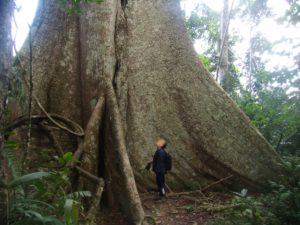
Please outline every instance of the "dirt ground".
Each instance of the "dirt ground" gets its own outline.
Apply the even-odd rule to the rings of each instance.
[[[163,200],[159,199],[157,193],[151,192],[140,195],[149,224],[168,225],[209,225],[213,221],[220,217],[221,213],[216,210],[219,207],[227,203],[231,200],[231,196],[223,193],[207,193],[203,194],[198,193],[190,194],[186,193],[182,194],[171,193]],[[110,225],[130,225],[126,217],[120,212],[109,209],[101,209],[101,217],[98,217],[99,224]]]

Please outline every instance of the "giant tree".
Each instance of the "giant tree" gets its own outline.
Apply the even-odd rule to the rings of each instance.
[[[33,95],[37,103],[34,107],[34,115],[44,113],[49,122],[32,128],[40,132],[33,132],[32,146],[37,146],[51,150],[73,150],[81,162],[80,171],[86,171],[95,176],[104,178],[108,202],[112,204],[120,204],[135,224],[139,224],[144,216],[136,187],[142,191],[152,187],[154,182],[151,174],[143,169],[145,164],[153,156],[155,138],[162,136],[168,140],[169,151],[173,157],[173,170],[168,175],[167,182],[172,189],[179,190],[188,187],[200,188],[210,182],[226,177],[230,177],[222,185],[235,189],[246,187],[250,189],[257,190],[265,186],[268,180],[275,178],[279,170],[277,163],[281,160],[273,149],[226,93],[214,80],[199,61],[184,25],[183,14],[178,0],[107,0],[99,5],[95,4],[82,5],[81,14],[77,15],[66,14],[55,1],[45,1],[40,6],[39,26],[35,28],[33,46]],[[85,128],[84,138],[79,130],[73,131],[61,123],[71,120]],[[79,182],[86,188],[95,189],[87,182]],[[27,50],[23,49],[23,63],[27,61]],[[44,140],[48,131],[49,142]]]

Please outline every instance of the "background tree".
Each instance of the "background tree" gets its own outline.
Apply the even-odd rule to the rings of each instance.
[[[8,87],[8,79],[11,67],[12,53],[11,23],[14,2],[10,0],[5,0],[0,2],[0,13],[1,17],[0,22],[0,50],[1,48],[0,55],[0,179],[7,180],[9,176],[8,164],[4,152],[4,120],[5,114],[7,101]],[[2,191],[0,191],[0,215],[6,215],[5,210],[6,209],[5,202],[5,193]],[[5,223],[7,218],[3,217],[3,222]]]
[[[216,78],[217,82],[219,79],[219,82],[225,91],[228,92],[228,90],[229,82],[227,78],[228,70],[228,63],[229,37],[228,32],[230,21],[230,14],[229,4],[228,0],[224,0],[223,3],[223,7],[221,12],[220,25],[220,36],[218,45],[219,47],[219,60],[216,74]]]
[[[233,47],[243,41],[240,34],[237,32],[234,37],[232,31],[230,34],[231,44],[229,50],[229,58],[230,60],[228,77],[230,90],[227,90],[228,94],[235,100],[275,148],[287,153],[297,153],[296,142],[293,144],[285,140],[293,134],[297,133],[299,108],[294,100],[298,99],[298,87],[296,87],[299,80],[299,76],[297,62],[297,53],[288,51],[278,52],[272,50],[282,43],[292,45],[295,50],[299,44],[295,39],[288,38],[275,43],[271,43],[264,37],[262,33],[257,32],[256,28],[265,18],[269,18],[272,13],[270,8],[268,8],[267,1],[237,1],[232,13],[237,18],[242,18],[245,24],[250,29],[249,48],[245,56],[241,55],[233,50]],[[190,21],[203,21],[208,20],[209,16],[198,9],[195,10],[187,20],[187,25],[192,37],[195,38],[194,34],[196,30],[201,30],[205,28],[205,23],[198,23]],[[274,70],[267,69],[268,61],[264,58],[267,54],[269,57],[288,56],[296,59],[294,66],[272,69]],[[290,19],[294,18],[292,23],[296,23],[297,8],[294,2],[290,2],[290,8],[286,13],[284,17],[279,20],[282,23],[287,22],[291,23]],[[213,72],[213,62],[217,61],[215,57],[217,52],[213,53],[214,57],[205,50],[203,55],[200,58],[209,70]],[[207,38],[199,35],[194,41],[203,42],[210,46],[215,46],[215,43],[206,42]],[[292,147],[286,152],[283,150],[286,146]],[[206,12],[213,12],[208,6]],[[215,24],[221,23],[216,19]],[[243,64],[243,66],[237,64],[238,62]],[[211,33],[209,37],[214,37]],[[216,36],[220,36],[219,32]]]
[[[186,26],[194,42],[199,41],[203,49],[203,54],[200,54],[200,58],[205,67],[210,71],[229,95],[233,97],[237,94],[237,90],[240,85],[239,79],[240,73],[234,62],[235,62],[236,58],[233,47],[239,38],[237,35],[232,33],[228,36],[228,30],[230,22],[230,15],[232,10],[233,2],[229,10],[228,2],[224,2],[224,6],[221,14],[211,9],[204,3],[200,1],[199,5],[196,8],[186,20]],[[222,75],[223,83],[220,82],[220,73],[225,74],[225,72],[227,81],[225,83],[225,76]],[[222,54],[221,52],[222,40],[224,40]],[[222,32],[225,39],[221,37]]]
[[[287,21],[292,24],[297,25],[295,24],[299,23],[300,19],[299,14],[300,16],[300,6],[297,0],[287,0],[287,1],[290,6],[291,7],[287,10],[283,19]]]
[[[247,90],[242,97],[244,103],[240,104],[242,108],[264,135],[276,149],[280,149],[284,154],[291,153],[295,154],[299,149],[287,147],[296,145],[288,144],[286,140],[290,135],[298,132],[299,120],[299,111],[298,104],[294,100],[300,97],[296,95],[300,89],[295,87],[294,83],[299,75],[296,64],[291,67],[276,68],[272,71],[266,69],[267,61],[262,59],[262,56],[267,54],[274,57],[280,55],[285,56],[285,52],[279,53],[272,50],[282,42],[270,43],[260,32],[254,35],[251,31],[252,35],[250,42],[250,48],[246,55],[245,68],[248,74]],[[265,17],[271,15],[271,11],[267,7],[265,2],[263,5],[257,6],[253,5],[253,8],[261,7],[262,13],[255,16],[250,13],[250,20],[256,25]],[[246,105],[245,104],[244,99],[248,99]],[[292,45],[297,45],[291,40]]]

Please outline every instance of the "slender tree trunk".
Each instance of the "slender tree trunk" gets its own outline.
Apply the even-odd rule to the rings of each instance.
[[[253,27],[252,22],[250,22],[249,37],[249,48],[248,65],[249,63],[248,70],[248,83],[247,87],[251,97],[252,97],[253,91],[253,59],[253,46],[252,48],[253,42],[253,36],[252,38],[253,32]]]
[[[12,51],[12,46],[11,27],[11,23],[13,11],[13,3],[15,3],[11,0],[4,0],[0,2],[0,11],[1,15],[0,26],[0,50],[1,48],[0,55],[0,83],[1,87],[0,92],[0,116],[1,122],[3,122],[4,110],[6,105],[6,101],[8,86],[8,80],[9,72],[11,67]]]
[[[220,26],[220,39],[219,44],[220,60],[218,73],[219,77],[219,82],[225,91],[227,92],[229,91],[228,74],[228,56],[229,40],[228,29],[230,17],[229,16],[229,5],[228,0],[223,0],[223,8],[221,13]]]
[[[11,31],[12,7],[13,1],[8,0],[0,1],[0,13],[1,17],[0,24],[0,50],[1,48],[0,55],[0,121],[1,127],[0,131],[1,131],[0,141],[1,147],[3,144],[3,137],[2,130],[3,132],[4,113],[6,105],[8,86],[8,78],[11,65],[12,53],[12,44]]]
[[[12,53],[12,49],[11,26],[11,22],[13,10],[13,1],[9,0],[4,0],[0,2],[0,13],[1,17],[0,24],[0,77],[0,132],[0,140],[1,152],[3,149],[3,143],[4,139],[3,134],[4,116],[8,91],[8,78],[11,67]]]
[[[14,2],[11,0],[4,0],[0,2],[0,55],[0,179],[6,182],[9,178],[9,172],[7,160],[5,159],[4,152],[4,135],[3,131],[4,125],[4,119],[7,101],[8,89],[8,77],[11,69],[12,51],[11,25],[11,21],[13,12],[13,6]],[[8,202],[6,201],[5,194],[0,189],[0,219],[5,225],[7,220],[6,216],[7,216],[6,210]]]

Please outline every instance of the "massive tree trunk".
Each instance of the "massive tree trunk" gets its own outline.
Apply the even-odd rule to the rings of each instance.
[[[277,164],[280,158],[244,114],[220,87],[208,73],[198,59],[184,25],[182,12],[178,0],[107,0],[99,5],[89,4],[83,8],[81,15],[68,15],[59,8],[54,1],[45,1],[44,6],[39,9],[43,11],[40,26],[36,29],[33,46],[34,93],[48,112],[59,114],[75,121],[85,127],[89,121],[81,160],[83,168],[98,176],[104,177],[109,203],[114,204],[119,203],[137,225],[143,214],[135,183],[142,189],[153,188],[153,175],[143,169],[153,154],[157,137],[162,136],[168,140],[168,150],[173,157],[173,170],[167,175],[167,183],[172,189],[197,188],[201,187],[212,181],[233,175],[231,179],[225,180],[224,185],[235,189],[244,187],[258,189],[265,185],[267,181],[275,177],[278,171]],[[65,135],[60,140],[64,149],[76,149],[76,137]],[[39,108],[35,106],[34,112],[39,114]]]

